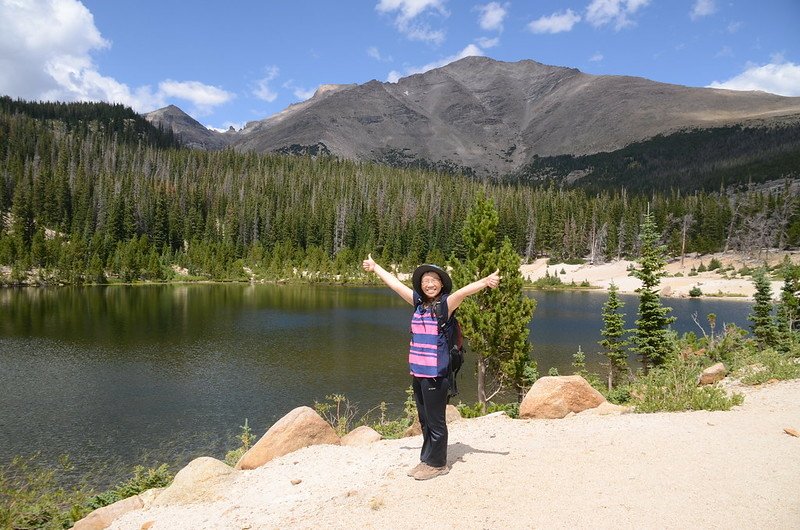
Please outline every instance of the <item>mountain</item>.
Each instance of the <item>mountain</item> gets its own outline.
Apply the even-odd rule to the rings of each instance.
[[[152,124],[164,130],[172,129],[182,144],[188,147],[207,150],[218,150],[231,144],[231,133],[221,133],[208,129],[178,107],[174,105],[170,105],[161,109],[145,114],[145,118]]]
[[[619,150],[634,143],[681,131],[740,125],[771,127],[777,123],[800,124],[800,99],[753,91],[747,92],[677,86],[635,77],[585,74],[576,69],[550,66],[527,60],[511,63],[483,57],[468,57],[436,69],[402,78],[396,83],[382,83],[374,80],[360,85],[331,85],[322,88],[311,98],[264,120],[251,122],[240,131],[225,136],[210,131],[196,143],[210,137],[225,145],[225,140],[236,149],[262,152],[329,153],[339,157],[403,165],[418,165],[463,169],[480,177],[507,174],[529,166],[540,157],[564,155],[580,156]],[[200,132],[188,124],[174,120],[170,124],[181,137],[194,138]]]

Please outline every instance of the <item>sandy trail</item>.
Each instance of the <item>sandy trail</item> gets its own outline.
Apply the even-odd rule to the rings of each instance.
[[[598,416],[585,413],[561,420],[512,420],[502,414],[455,422],[450,428],[449,474],[426,482],[417,482],[404,474],[417,460],[422,437],[381,441],[366,447],[318,446],[304,449],[273,461],[256,470],[237,473],[234,481],[213,493],[220,498],[200,504],[152,508],[130,513],[115,522],[112,528],[137,530],[150,521],[152,529],[293,528],[483,528],[800,528],[800,439],[784,434],[784,427],[800,428],[800,379],[740,390],[746,395],[745,404],[728,412],[695,412]]]

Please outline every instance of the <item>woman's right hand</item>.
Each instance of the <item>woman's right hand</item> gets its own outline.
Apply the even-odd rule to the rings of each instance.
[[[375,261],[371,258],[371,252],[366,259],[362,261],[362,266],[365,271],[370,272],[374,271],[376,265]]]

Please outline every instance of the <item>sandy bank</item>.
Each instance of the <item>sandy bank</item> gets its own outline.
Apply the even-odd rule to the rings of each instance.
[[[751,258],[739,253],[719,253],[702,256],[687,256],[681,264],[681,259],[672,259],[665,268],[668,276],[661,279],[661,292],[662,296],[688,297],[691,289],[697,286],[704,295],[733,296],[743,299],[752,299],[755,290],[751,278],[734,277],[730,271],[725,275],[715,271],[702,272],[694,276],[688,276],[693,268],[697,268],[702,264],[708,266],[712,258],[718,259],[724,268],[731,266],[737,271],[746,266],[752,268],[762,265],[765,260]],[[642,283],[629,275],[629,269],[637,264],[633,261],[619,260],[597,265],[584,264],[580,265],[557,264],[548,266],[546,257],[529,264],[523,265],[521,271],[524,277],[533,281],[546,275],[559,277],[564,284],[588,282],[592,286],[607,290],[612,282],[624,293],[633,293]],[[800,254],[793,252],[772,252],[767,257],[767,261],[771,266],[780,263],[786,255],[795,263],[800,263]],[[783,283],[779,280],[772,283],[773,296],[777,296]]]

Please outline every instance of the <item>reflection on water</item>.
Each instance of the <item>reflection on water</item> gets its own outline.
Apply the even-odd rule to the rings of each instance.
[[[607,299],[607,293],[593,291],[536,291],[528,293],[538,301],[531,325],[531,339],[534,345],[534,356],[537,360],[541,374],[545,375],[550,367],[556,367],[561,374],[570,374],[572,357],[579,345],[586,356],[587,367],[592,371],[602,371],[600,363],[607,360],[599,354],[601,349],[598,344],[602,327],[602,307]],[[748,329],[748,316],[751,311],[751,303],[742,300],[720,299],[674,299],[664,298],[661,303],[673,309],[670,315],[678,318],[671,327],[681,334],[689,332],[702,336],[703,331],[691,317],[696,314],[698,322],[704,327],[706,334],[710,332],[706,316],[713,312],[717,318],[717,333],[729,323]],[[634,328],[637,316],[638,295],[619,295],[625,305],[620,311],[625,314],[626,329]],[[629,360],[632,366],[637,366],[637,361],[632,355]]]
[[[58,454],[69,453],[79,474],[103,463],[111,467],[102,473],[114,481],[135,463],[182,462],[203,454],[220,458],[235,445],[234,437],[246,417],[259,436],[273,422],[298,405],[310,405],[330,394],[341,393],[360,404],[362,412],[386,400],[393,412],[400,412],[409,380],[405,361],[410,307],[387,288],[218,284],[210,285],[125,286],[47,289],[1,289],[0,299],[0,462],[8,462],[12,455],[42,451],[44,459],[54,462]],[[597,369],[601,306],[607,297],[599,292],[534,292],[538,304],[531,327],[531,337],[541,374],[554,365],[562,373],[570,373],[571,356],[580,344],[591,368]],[[681,331],[697,330],[690,314],[716,312],[719,323],[732,322],[745,326],[750,304],[723,301],[668,300],[679,320],[674,326]],[[474,401],[475,381],[470,369],[464,369],[459,384],[464,401]],[[629,327],[635,318],[637,298],[624,296]]]

